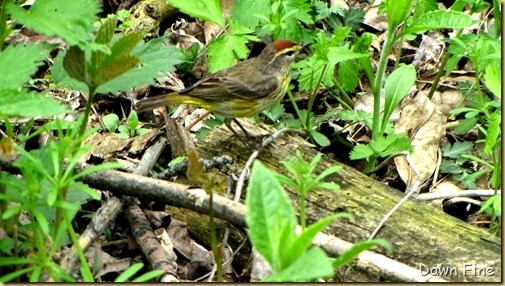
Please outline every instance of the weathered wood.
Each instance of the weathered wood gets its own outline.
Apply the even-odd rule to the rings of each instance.
[[[440,275],[449,281],[465,281],[494,282],[501,281],[501,240],[476,227],[470,225],[424,203],[409,199],[387,222],[375,238],[384,238],[393,244],[393,252],[387,256],[411,266],[424,270],[440,271],[444,270],[451,271],[448,275]],[[367,239],[370,234],[386,213],[402,198],[404,194],[362,174],[353,168],[344,165],[344,169],[326,178],[339,184],[342,189],[336,192],[318,191],[309,194],[307,198],[308,224],[323,217],[340,212],[350,213],[352,218],[336,220],[324,231],[347,241],[355,242]],[[215,156],[228,155],[235,159],[239,167],[243,166],[252,152],[239,141],[224,126],[214,129],[203,142],[196,144],[200,158],[210,159]],[[303,139],[294,135],[283,135],[272,145],[262,151],[259,158],[266,166],[284,174],[282,162],[288,160],[294,155],[295,150],[300,150],[307,160],[311,160],[318,152]],[[380,277],[371,274],[355,273],[351,271],[339,279],[347,281],[362,281],[367,277],[367,281],[380,281]],[[339,163],[324,155],[316,170],[316,174]],[[271,131],[242,120],[244,126],[251,134],[264,134]],[[296,192],[288,190],[293,203],[297,206],[298,196]]]

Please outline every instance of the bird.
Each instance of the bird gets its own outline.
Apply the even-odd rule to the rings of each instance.
[[[172,103],[187,104],[203,108],[208,111],[225,117],[225,125],[245,144],[241,138],[231,126],[231,120],[235,121],[247,136],[248,135],[245,129],[234,119],[242,117],[252,117],[271,107],[283,98],[288,89],[291,77],[291,65],[302,48],[302,46],[290,40],[276,40],[266,46],[258,56],[238,63],[226,69],[221,70],[204,78],[187,88],[162,95],[142,99],[135,104],[135,110],[140,113],[155,108],[168,105]]]

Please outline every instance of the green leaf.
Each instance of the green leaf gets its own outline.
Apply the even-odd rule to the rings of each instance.
[[[130,129],[131,130],[135,130],[139,124],[139,120],[136,111],[132,110],[129,115],[127,119],[127,123]]]
[[[251,0],[249,1],[237,1],[232,9],[233,20],[234,20],[248,27],[253,28],[258,27],[260,20],[260,18],[254,15],[263,15],[268,17],[271,7],[270,0]]]
[[[460,142],[456,140],[452,146],[449,142],[444,143],[442,146],[442,151],[443,157],[456,159],[457,158],[464,154],[470,153],[470,152],[473,148],[474,144],[473,143],[469,141],[464,141]]]
[[[368,158],[376,153],[374,151],[368,144],[362,144],[360,145],[354,146],[353,150],[350,152],[349,157],[352,160],[356,160],[366,158]]]
[[[458,124],[455,126],[454,130],[457,135],[463,134],[469,131],[473,128],[475,127],[478,122],[478,118],[476,117],[469,117],[471,118],[466,118],[462,120],[460,120]]]
[[[107,17],[105,21],[100,27],[95,38],[95,42],[101,44],[109,44],[114,34],[116,28],[117,22],[117,18],[115,17]]]
[[[501,112],[497,111],[489,116],[488,120],[489,120],[488,128],[484,146],[483,153],[488,155],[492,155],[500,134],[501,116]]]
[[[314,130],[310,130],[310,135],[314,140],[316,143],[323,147],[329,146],[331,143],[329,139],[324,135]]]
[[[412,5],[412,0],[386,0],[386,9],[388,20],[388,29],[395,29],[406,19],[410,12]]]
[[[497,98],[501,99],[501,85],[502,83],[501,78],[502,80],[500,65],[498,64],[492,64],[488,65],[485,71],[484,77],[485,83],[487,87]]]
[[[88,85],[90,84],[87,69],[87,65],[86,60],[85,53],[80,47],[76,46],[71,46],[68,50],[63,59],[63,66],[65,70],[70,77],[75,79]]]
[[[210,73],[213,73],[218,71],[229,67],[233,65],[236,59],[235,56],[236,55],[240,58],[245,58],[249,51],[246,45],[248,41],[247,37],[243,35],[231,35],[221,37],[211,42],[208,48],[208,52],[209,60],[208,64]]]
[[[295,238],[295,234],[296,220],[294,210],[287,196],[282,187],[275,177],[272,171],[268,170],[261,162],[255,161],[253,167],[247,192],[246,203],[248,211],[246,222],[249,230],[248,235],[253,246],[270,264],[274,271],[280,270],[281,262],[280,253],[286,250]]]
[[[469,15],[459,12],[444,10],[439,10],[435,11],[432,11],[424,14],[418,18],[407,27],[399,36],[404,36],[410,34],[417,34],[422,33],[428,30],[442,29],[446,28],[459,29],[465,28],[475,23],[475,21]]]
[[[264,280],[263,282],[309,282],[319,278],[331,277],[334,275],[331,260],[321,248],[316,247],[311,249],[301,256],[293,263],[281,271],[275,272]]]
[[[102,119],[103,122],[105,126],[110,133],[114,133],[116,129],[119,125],[120,119],[119,121],[119,117],[114,113],[110,113],[112,114],[105,115]]]
[[[330,64],[334,65],[335,64],[353,59],[355,59],[365,57],[370,57],[372,53],[359,53],[353,52],[350,48],[346,47],[332,47],[328,49],[328,53],[327,56]]]
[[[391,243],[385,240],[381,239],[373,239],[375,240],[361,241],[356,243],[347,250],[334,261],[333,264],[334,269],[337,269],[348,264],[354,260],[360,253],[378,245],[381,245],[386,248],[386,249],[389,254],[392,250],[392,246]]]
[[[144,267],[144,264],[142,263],[136,263],[132,265],[119,275],[114,281],[115,282],[125,282],[132,278],[134,275]]]
[[[91,33],[94,29],[93,24],[97,19],[97,16],[100,11],[99,2],[94,0],[67,1],[55,0],[46,0],[42,1],[37,1],[32,5],[28,11],[19,6],[12,4],[8,4],[7,8],[10,13],[12,18],[25,26],[25,27],[50,36],[54,35],[63,39],[70,45],[78,45],[81,47],[87,47],[91,41]]]
[[[140,60],[141,65],[128,71],[120,76],[106,83],[97,89],[97,92],[104,93],[122,91],[129,91],[131,88],[140,86],[146,84],[153,84],[155,83],[154,79],[164,75],[164,73],[170,72],[175,70],[175,66],[183,61],[184,57],[174,46],[168,46],[164,45],[165,38],[158,38],[144,43],[143,41],[135,47],[132,53],[135,56]]]
[[[155,269],[157,270],[152,270],[146,273],[145,273],[138,277],[132,280],[132,282],[136,283],[149,282],[153,279],[158,277],[164,274],[165,272],[165,270],[161,269]]]
[[[436,0],[418,0],[415,2],[414,13],[414,19],[416,19],[428,12],[436,10],[438,10],[438,4]]]
[[[298,236],[297,236],[290,249],[288,253],[290,259],[293,259],[290,261],[285,261],[285,265],[289,265],[295,261],[299,257],[311,246],[313,240],[318,233],[323,231],[333,220],[341,218],[348,218],[352,215],[345,213],[339,213],[329,216],[325,217],[317,221],[313,224],[308,227]]]
[[[30,76],[36,72],[39,66],[43,64],[43,60],[49,57],[49,46],[44,44],[34,45],[29,45],[25,46],[19,45],[14,46],[12,45],[7,46],[4,50],[0,50],[0,93],[2,90],[17,89],[30,80]]]
[[[198,18],[205,20],[210,21],[218,25],[224,29],[225,27],[222,15],[222,11],[221,6],[219,0],[194,0],[190,1],[182,0],[170,0],[170,4],[179,9],[183,13],[189,15],[193,17]]]
[[[5,116],[35,117],[38,116],[51,116],[71,112],[68,108],[57,101],[50,98],[45,97],[41,94],[37,94],[33,92],[28,92],[24,90],[19,91],[15,90],[0,90],[0,115]]]
[[[414,83],[416,78],[416,71],[414,65],[403,65],[398,68],[390,74],[387,78],[384,89],[385,93],[385,98],[384,111],[380,133],[383,134],[390,117],[394,110],[400,102],[408,93],[410,89]]]
[[[359,70],[357,64],[354,62],[349,61],[345,61],[340,63],[338,67],[338,72],[337,79],[339,83],[346,92],[353,92],[358,84],[359,80]]]

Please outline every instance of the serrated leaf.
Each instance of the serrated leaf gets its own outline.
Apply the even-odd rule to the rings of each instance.
[[[492,155],[493,152],[495,147],[498,142],[498,138],[500,134],[501,116],[501,112],[497,111],[489,116],[488,120],[489,120],[486,138],[485,141],[483,153],[485,154]]]
[[[380,155],[381,157],[385,157],[399,153],[404,151],[408,151],[409,153],[413,153],[413,149],[411,145],[412,143],[412,139],[407,137],[406,136],[406,135],[402,133],[400,134],[395,134],[394,133],[386,135],[386,140],[388,141],[387,146]]]
[[[70,77],[75,79],[86,84],[89,84],[89,80],[88,78],[86,62],[85,53],[80,47],[76,46],[71,46],[68,50],[63,59],[63,66],[65,70]]]
[[[457,159],[455,158],[459,158],[462,154],[466,154],[470,152],[471,151],[473,147],[473,143],[469,141],[464,141],[460,142],[456,140],[452,146],[448,142],[442,145],[442,149],[443,157],[452,158]]]
[[[350,27],[353,31],[359,29],[361,24],[364,20],[365,12],[363,9],[350,8],[343,16],[344,24],[346,27]]]
[[[19,91],[15,90],[0,90],[0,115],[5,116],[35,117],[38,116],[52,116],[70,112],[66,106],[60,104],[58,101],[45,97],[41,94],[37,94],[33,92],[28,92],[24,90]]]
[[[455,133],[458,135],[463,134],[469,131],[477,125],[478,119],[477,117],[469,117],[471,118],[466,118],[462,120],[460,120],[454,129]]]
[[[328,51],[327,58],[328,56],[329,63],[333,65],[341,62],[364,57],[368,57],[371,56],[371,53],[358,53],[354,52],[350,49],[347,47],[332,47],[328,49]]]
[[[416,78],[416,71],[414,65],[403,65],[391,73],[387,78],[384,89],[385,93],[385,98],[384,111],[382,121],[381,129],[380,133],[383,134],[387,123],[391,115],[400,102],[408,93],[410,89],[414,83]]]
[[[166,46],[163,44],[164,38],[158,38],[145,43],[141,42],[132,52],[132,54],[138,57],[141,65],[128,71],[120,76],[106,83],[98,88],[96,92],[103,93],[122,91],[127,91],[134,87],[140,86],[144,84],[155,84],[154,79],[161,76],[167,72],[175,71],[175,65],[181,63],[185,57],[173,46]]]
[[[357,85],[359,81],[359,71],[356,63],[350,61],[346,61],[339,64],[338,68],[338,72],[337,79],[339,83],[346,92],[353,92]]]
[[[498,64],[491,64],[487,66],[484,76],[484,79],[486,86],[497,98],[501,99],[501,83],[502,85],[501,78],[502,80],[500,65]]]
[[[254,15],[261,15],[268,16],[270,13],[271,5],[270,0],[252,0],[250,1],[237,1],[232,9],[233,20],[234,20],[250,28],[255,28],[260,23],[260,18]]]
[[[136,57],[131,55],[120,55],[122,56],[115,57],[114,61],[109,61],[106,65],[102,65],[95,73],[93,76],[93,83],[97,86],[102,85],[115,78],[116,78],[135,67],[139,64],[140,60]]]
[[[101,44],[106,44],[110,43],[111,40],[114,35],[117,23],[117,18],[115,17],[109,17],[104,21],[106,22],[102,23],[99,29],[95,38],[95,42]]]
[[[418,0],[415,2],[414,13],[414,19],[416,19],[420,16],[423,15],[428,12],[433,11],[438,9],[438,4],[436,0]]]
[[[404,36],[410,34],[417,34],[422,33],[428,30],[443,29],[443,28],[462,29],[474,24],[474,21],[469,15],[459,12],[444,10],[438,10],[436,11],[432,11],[424,14],[418,18],[403,31],[400,36]]]
[[[82,47],[88,46],[91,41],[91,33],[94,29],[93,24],[97,19],[97,15],[100,11],[100,9],[98,1],[92,0],[69,1],[53,0],[45,0],[43,1],[37,1],[32,5],[28,11],[14,4],[8,4],[7,8],[11,15],[11,17],[26,27],[47,35],[54,35],[63,39],[70,45],[78,45]]]
[[[219,0],[194,0],[190,1],[184,0],[170,0],[170,4],[179,9],[183,13],[189,15],[193,17],[198,18],[205,20],[210,21],[218,25],[224,29],[225,27],[222,15],[221,5]]]
[[[41,61],[49,57],[49,50],[47,45],[40,44],[38,45],[29,45],[25,46],[19,45],[15,46],[9,45],[4,50],[0,50],[0,89],[17,89],[30,80],[30,76],[36,72],[38,67],[44,62]]]
[[[210,73],[213,73],[218,71],[229,67],[233,65],[236,59],[235,54],[240,57],[244,58],[247,54],[249,50],[246,45],[248,40],[245,36],[241,35],[230,35],[221,37],[211,42],[208,48],[208,52],[209,60],[208,64]]]
[[[366,158],[368,158],[376,153],[374,151],[369,145],[363,144],[360,145],[354,146],[354,147],[351,152],[350,151],[349,158],[352,160],[356,160]]]

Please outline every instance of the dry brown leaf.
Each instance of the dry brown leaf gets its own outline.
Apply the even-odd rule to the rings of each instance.
[[[433,173],[437,164],[437,151],[441,140],[445,135],[445,128],[446,118],[426,96],[422,93],[418,93],[412,100],[404,105],[399,119],[394,126],[397,133],[406,133],[412,140],[413,152],[410,156],[411,163],[413,164],[420,176],[422,181],[426,181]],[[405,157],[395,157],[395,163],[401,178],[406,184],[408,188],[419,179],[406,161]]]

